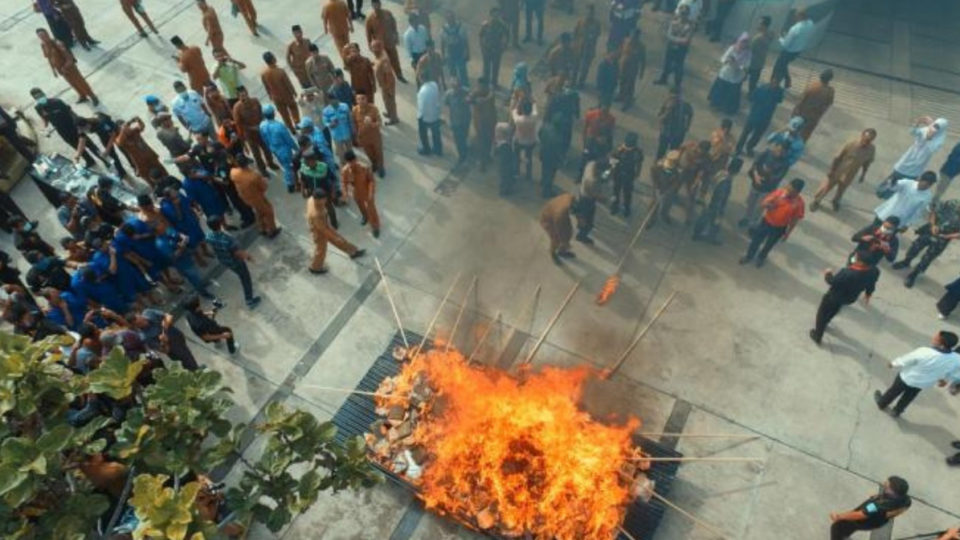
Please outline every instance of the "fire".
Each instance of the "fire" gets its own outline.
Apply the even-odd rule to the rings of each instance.
[[[620,279],[618,275],[614,274],[607,278],[602,290],[598,293],[595,300],[596,304],[601,305],[606,304],[619,287]]]
[[[416,485],[427,508],[448,515],[472,527],[511,537],[520,536],[541,539],[610,539],[615,537],[632,497],[633,470],[629,462],[637,457],[630,435],[640,424],[635,418],[622,426],[602,425],[577,407],[589,369],[544,368],[538,372],[523,372],[519,378],[499,370],[468,365],[460,352],[435,349],[416,354],[397,377],[385,380],[377,400],[378,410],[389,418],[392,410],[395,421],[391,430],[407,429],[396,423],[397,408],[407,409],[404,422],[416,423],[408,437],[402,440],[396,432],[393,441],[405,441],[407,455],[417,470],[408,472],[407,479]],[[384,462],[387,454],[384,440],[368,434],[371,451]]]

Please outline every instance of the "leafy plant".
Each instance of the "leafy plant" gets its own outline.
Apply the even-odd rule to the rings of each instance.
[[[136,476],[133,485],[133,495],[129,502],[135,509],[140,524],[134,532],[134,539],[152,538],[178,540],[183,540],[189,533],[191,539],[201,540],[205,536],[197,529],[203,526],[196,523],[195,502],[202,486],[197,481],[191,482],[177,489],[165,486],[170,477],[163,475],[144,475]]]
[[[114,348],[102,361],[98,368],[90,373],[87,377],[90,392],[104,394],[114,399],[119,400],[125,399],[132,394],[136,380],[146,363],[143,359],[131,362],[120,348]]]

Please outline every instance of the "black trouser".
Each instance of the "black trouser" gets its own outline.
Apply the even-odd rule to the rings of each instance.
[[[751,236],[751,240],[746,255],[746,259],[753,259],[755,254],[760,261],[765,260],[770,251],[786,232],[786,226],[778,227],[768,224],[765,219],[761,219],[759,223],[755,226]]]
[[[940,313],[945,316],[949,316],[960,302],[960,294],[955,293],[948,289],[947,292],[937,301],[937,308]]]
[[[656,155],[656,159],[661,159],[669,150],[673,150],[677,148],[682,144],[685,134],[671,134],[661,131],[659,136],[657,153]]]
[[[63,42],[68,48],[72,48],[74,43],[73,34],[69,25],[63,17],[58,15],[50,16],[44,15],[47,21],[54,38]]]
[[[767,119],[764,121],[747,121],[744,126],[736,146],[736,153],[742,153],[745,145],[749,152],[752,152],[763,136],[769,126],[771,120]]]
[[[99,156],[101,153],[95,143],[87,135],[78,133],[74,128],[64,127],[54,125],[54,129],[67,144],[75,151],[79,144],[81,136],[86,139],[86,146],[82,156],[88,169],[92,168],[96,163],[94,159],[94,155]]]
[[[629,213],[631,208],[633,188],[634,188],[634,177],[624,174],[614,175],[613,190],[614,201],[611,204],[611,211],[615,212],[622,202],[623,208],[625,213]]]
[[[531,40],[533,18],[536,17],[537,21],[537,38],[538,42],[543,42],[544,26],[544,20],[545,0],[526,0],[525,23],[525,41]]]
[[[122,178],[127,176],[127,173],[122,163],[119,155],[117,151],[117,147],[115,144],[105,156],[101,152],[100,156],[105,164],[109,165],[106,159],[107,155],[111,158],[119,176]],[[98,137],[105,149],[108,145],[110,139],[98,133]],[[89,138],[88,140],[88,146],[89,144]]]
[[[862,522],[848,521],[836,521],[831,525],[830,534],[830,540],[845,540],[850,537],[853,533],[859,531],[872,530],[878,528],[877,526],[869,525]]]
[[[439,156],[443,154],[442,148],[441,131],[440,132],[441,124],[439,120],[435,122],[425,122],[421,119],[418,119],[418,128],[421,150],[427,154],[433,153]],[[428,137],[428,132],[432,139],[433,144],[432,148]]]
[[[243,290],[245,301],[249,303],[254,297],[253,292],[252,279],[248,268],[246,262],[239,259],[224,265],[230,270],[236,274],[240,279]]]
[[[763,68],[763,67],[756,69],[747,69],[748,91],[748,96],[750,96],[757,87]]]
[[[719,231],[719,227],[716,222],[718,217],[717,212],[712,207],[708,207],[697,219],[694,224],[693,239],[710,238],[715,238]]]
[[[191,371],[200,368],[188,346],[184,335],[180,330],[175,327],[171,327],[166,332],[168,339],[167,355],[173,360],[181,363],[184,368]]]
[[[946,248],[950,240],[932,234],[929,225],[924,225],[918,229],[918,235],[908,250],[903,261],[909,265],[916,256],[922,251],[924,252],[915,268],[911,271],[911,275],[916,276],[925,271],[929,266]]]
[[[241,222],[244,227],[255,222],[256,218],[252,208],[243,201],[238,192],[235,186],[231,180],[226,179],[222,185],[222,191],[233,207],[239,214],[241,218]]]
[[[674,75],[675,86],[680,86],[683,76],[685,58],[690,47],[682,45],[668,44],[664,56],[663,68],[659,80],[660,83],[666,83],[670,74]]]
[[[331,226],[335,229],[339,229],[339,223],[336,211],[336,207],[334,201],[335,197],[331,196],[326,198],[325,207],[326,207]]]
[[[552,196],[555,176],[560,166],[560,158],[550,158],[544,159],[541,156],[541,180],[540,184],[541,188],[541,193],[543,197],[547,197]]]
[[[814,332],[819,341],[831,321],[841,310],[845,304],[827,292],[822,298],[817,311]]]
[[[483,68],[483,75],[488,81],[491,87],[498,87],[498,82],[502,52],[492,53],[482,52]]]
[[[214,328],[210,328],[209,334],[217,334],[230,333],[231,337],[224,339],[228,350],[230,353],[234,353],[236,350],[236,346],[235,341],[233,337],[233,333],[231,328],[223,326],[218,326]],[[216,339],[214,340],[203,340],[209,342],[217,342],[221,339]],[[197,336],[201,337],[202,340],[202,336]]]
[[[899,395],[899,399],[893,409],[898,414],[902,413],[916,397],[920,393],[921,389],[907,385],[898,374],[889,388],[883,393],[878,402],[878,406],[885,408],[889,406]]]
[[[793,52],[781,51],[773,68],[772,74],[772,78],[777,78],[784,81],[784,86],[788,88],[791,86],[791,78],[789,72],[789,64],[797,58],[801,54],[798,52]]]
[[[731,11],[735,2],[731,1],[725,2],[722,1],[717,4],[717,11],[714,19],[708,23],[708,31],[713,41],[717,41],[721,39],[724,23]]]
[[[451,129],[458,155],[459,161],[465,161],[469,156],[469,123],[465,126],[451,126]]]
[[[355,17],[359,16],[362,12],[363,0],[347,0],[349,11],[350,9],[351,15]]]
[[[596,211],[596,200],[592,197],[581,197],[577,203],[577,226],[578,232],[577,237],[582,239],[588,237],[594,226],[595,215]]]

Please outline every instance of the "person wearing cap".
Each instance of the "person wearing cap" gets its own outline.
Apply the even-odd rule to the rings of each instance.
[[[224,230],[224,220],[222,216],[213,216],[206,221],[209,231],[206,235],[205,240],[206,244],[211,247],[217,260],[228,269],[237,275],[240,279],[247,308],[255,308],[261,301],[261,297],[254,294],[252,280],[247,263],[253,260],[249,253],[240,249],[239,245],[233,237]]]
[[[233,105],[233,120],[239,135],[244,141],[248,150],[253,157],[262,175],[268,176],[267,167],[275,170],[279,168],[274,159],[260,132],[260,125],[263,120],[263,107],[258,99],[250,96],[245,86],[237,86],[238,101]]]
[[[380,233],[380,221],[375,202],[375,181],[371,170],[360,162],[352,150],[345,153],[345,164],[342,170],[343,196],[352,198],[357,205],[362,218],[361,224],[365,225],[369,223],[374,237],[379,239]]]
[[[943,201],[931,206],[927,222],[914,230],[917,236],[906,253],[904,259],[892,265],[893,269],[902,269],[909,268],[915,258],[923,252],[919,262],[911,271],[904,280],[904,285],[908,288],[912,287],[919,275],[925,272],[931,263],[942,254],[952,240],[960,238],[960,200],[954,199]]]
[[[694,23],[691,19],[689,5],[680,5],[677,9],[676,14],[671,20],[667,32],[667,42],[661,74],[654,84],[665,85],[670,75],[674,75],[674,83],[677,87],[682,83],[685,60],[690,47],[694,31]]]
[[[312,84],[306,72],[306,61],[310,54],[310,41],[304,38],[303,32],[300,25],[294,25],[291,30],[293,38],[287,46],[286,59],[288,65],[295,75],[301,87],[305,89],[313,85]]]
[[[397,49],[399,38],[398,26],[395,18],[389,10],[383,9],[381,0],[371,0],[373,11],[366,19],[365,26],[366,36],[369,48],[374,51],[373,43],[378,40],[382,46],[394,74],[396,78],[405,83],[407,82],[403,75]],[[380,54],[375,52],[375,56],[379,58]]]
[[[264,142],[281,166],[284,174],[284,182],[287,188],[288,192],[292,193],[295,188],[295,174],[293,166],[293,158],[297,148],[297,144],[290,132],[284,125],[275,119],[276,111],[272,105],[265,105],[262,110],[263,120],[260,124],[259,131]]]
[[[385,125],[392,125],[400,122],[397,115],[396,94],[396,84],[397,78],[388,58],[384,53],[384,48],[380,41],[374,40],[370,45],[372,54],[374,55],[373,69],[376,83],[380,91],[381,98],[385,107],[386,119]]]
[[[875,266],[885,259],[889,262],[893,262],[896,258],[899,248],[899,239],[898,234],[901,222],[897,216],[890,216],[879,225],[871,224],[858,231],[851,237],[851,241],[857,244],[849,258],[852,262],[855,252],[861,252],[861,259],[864,263]]]
[[[851,305],[863,294],[863,305],[868,306],[871,297],[875,291],[880,272],[876,265],[869,262],[873,256],[869,249],[860,249],[855,251],[848,264],[840,271],[828,270],[824,272],[824,280],[829,288],[822,298],[817,310],[814,328],[810,329],[808,336],[819,346],[824,333],[828,325],[844,306]]]
[[[173,57],[177,60],[180,71],[186,74],[188,78],[189,85],[197,94],[202,93],[204,85],[211,80],[209,72],[204,62],[201,49],[197,46],[186,46],[179,36],[173,36],[170,41],[177,49],[178,53]]]
[[[265,66],[261,72],[261,81],[270,98],[289,130],[293,131],[300,118],[297,102],[297,93],[285,70],[278,66],[276,57],[269,51],[262,54]]]
[[[336,176],[338,169],[337,161],[334,153],[330,146],[330,138],[329,130],[324,130],[317,126],[312,119],[304,117],[298,125],[299,131],[298,141],[301,136],[308,136],[310,141],[310,146],[308,147],[321,154],[320,159],[325,163],[332,174]],[[304,146],[301,141],[299,145],[301,153]]]
[[[334,229],[339,229],[339,223],[335,205],[342,200],[342,193],[340,187],[327,164],[322,160],[320,155],[311,147],[301,153],[298,173],[299,185],[304,198],[309,198],[316,190],[322,190],[328,194],[325,200],[330,223]]]
[[[739,261],[741,265],[749,263],[756,257],[755,265],[759,268],[763,266],[767,256],[777,242],[786,240],[799,222],[804,216],[804,200],[800,194],[805,184],[801,178],[792,179],[786,187],[775,190],[764,198],[761,207],[764,212],[761,221],[752,229],[751,240],[746,253]]]
[[[341,102],[337,96],[331,92],[327,97],[328,103],[323,112],[323,119],[325,127],[330,130],[334,146],[338,158],[342,163],[345,151],[352,149],[353,143],[354,129],[352,125],[352,119],[350,106],[346,103]]]
[[[78,104],[89,100],[95,106],[99,105],[99,100],[77,66],[75,58],[64,43],[51,37],[45,29],[37,29],[36,33],[41,43],[42,53],[47,60],[55,77],[62,77],[74,90],[80,97]]]
[[[242,154],[236,158],[234,166],[230,171],[229,177],[243,201],[253,209],[260,233],[269,238],[274,238],[281,232],[281,228],[277,226],[273,207],[266,195],[268,187],[268,183],[266,178],[250,167],[252,161]]]
[[[900,370],[893,382],[883,393],[879,390],[874,391],[874,400],[880,410],[886,410],[897,399],[896,405],[888,412],[893,418],[899,417],[922,390],[936,386],[945,387],[951,382],[954,386],[960,383],[960,355],[954,349],[960,340],[954,332],[940,331],[933,335],[931,346],[918,348],[888,363],[888,367]]]
[[[182,81],[175,81],[173,87],[177,95],[171,103],[171,111],[189,133],[204,132],[215,134],[215,129],[210,112],[203,100],[203,88],[200,92],[188,89]]]
[[[350,84],[346,80],[342,69],[336,69],[334,72],[334,79],[329,89],[328,94],[333,94],[339,102],[344,103],[351,107],[355,104],[354,91]]]
[[[798,116],[792,116],[788,122],[787,128],[771,134],[767,139],[768,143],[775,143],[779,142],[785,146],[787,160],[791,168],[798,161],[805,151],[805,143],[800,132],[805,122],[803,118]]]
[[[332,36],[335,45],[335,49],[341,54],[345,45],[349,42],[349,36],[354,30],[350,8],[341,0],[327,0],[327,2],[323,7],[321,15],[324,23],[324,34]]]
[[[205,0],[196,0],[198,7],[202,14],[202,25],[207,35],[207,39],[205,44],[211,46],[213,53],[226,52],[224,46],[224,34],[216,12]]]
[[[644,160],[644,154],[639,145],[639,135],[635,132],[629,132],[626,137],[624,143],[611,154],[613,186],[613,197],[610,204],[610,213],[615,216],[621,208],[625,218],[629,218],[631,214],[631,204],[635,180],[639,176]]]
[[[371,163],[371,167],[381,179],[385,174],[384,159],[381,129],[382,123],[378,109],[370,100],[371,96],[361,92],[357,92],[357,105],[352,108],[352,122],[356,129],[357,144],[364,152]]]
[[[139,117],[134,117],[122,125],[116,138],[115,143],[127,157],[133,166],[135,174],[149,185],[154,186],[153,178],[155,174],[167,175],[167,171],[160,161],[159,156],[146,142],[142,136],[146,126]]]
[[[317,189],[306,200],[306,220],[311,231],[315,247],[314,255],[308,270],[314,274],[324,274],[328,272],[325,262],[328,242],[332,243],[351,258],[355,259],[364,255],[366,251],[359,248],[346,240],[330,226],[328,215],[328,203],[329,193],[322,189]]]
[[[852,511],[830,513],[831,524],[830,533],[830,540],[844,540],[850,537],[854,532],[878,529],[885,525],[892,519],[904,513],[910,508],[912,501],[908,495],[909,485],[903,478],[896,476],[890,476],[881,486],[881,492],[876,495],[872,495]]]
[[[841,198],[860,171],[860,183],[864,181],[867,170],[874,160],[876,151],[873,142],[878,134],[874,128],[867,128],[861,132],[858,138],[848,142],[834,159],[824,181],[816,193],[811,208],[812,212],[817,210],[823,198],[836,186],[837,190],[832,202],[832,207],[835,212],[839,209]]]
[[[691,124],[694,112],[692,106],[682,98],[679,88],[673,87],[668,90],[668,96],[660,108],[657,117],[660,130],[656,158],[661,159],[668,151],[678,148],[683,142]]]

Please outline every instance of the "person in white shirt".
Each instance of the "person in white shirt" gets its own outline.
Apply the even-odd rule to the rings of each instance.
[[[955,384],[960,382],[960,355],[952,350],[958,345],[958,336],[952,332],[941,331],[934,335],[931,346],[921,347],[890,362],[888,367],[901,369],[899,373],[891,385],[885,392],[875,391],[874,399],[880,409],[885,411],[895,399],[900,398],[888,414],[896,418],[900,416],[921,390],[937,385],[943,387],[951,381]]]
[[[772,78],[783,80],[785,88],[791,88],[791,78],[789,72],[789,64],[793,61],[805,50],[810,46],[814,29],[814,24],[807,14],[805,9],[798,9],[795,15],[795,22],[786,33],[782,34],[779,41],[781,50],[772,71]]]
[[[877,227],[890,217],[895,216],[899,218],[903,230],[924,220],[933,197],[933,192],[930,188],[937,180],[937,174],[931,170],[922,174],[918,180],[899,179],[893,181],[892,185],[883,185],[877,191],[878,195],[889,197],[876,208],[874,226]]]
[[[427,42],[430,38],[429,30],[420,22],[420,18],[415,14],[411,14],[408,20],[409,25],[403,36],[404,43],[405,47],[410,55],[412,64],[415,71],[421,56],[426,53],[427,47]]]
[[[186,85],[180,81],[176,81],[173,86],[177,94],[171,104],[171,110],[174,115],[190,133],[207,133],[214,137],[216,136],[212,120],[200,94],[192,90],[187,89]]]
[[[418,116],[418,127],[420,143],[417,153],[424,155],[435,154],[439,156],[443,156],[441,135],[440,131],[442,106],[438,84],[434,81],[426,81],[421,86],[417,94]],[[432,139],[432,147],[428,138],[428,132]]]
[[[525,161],[525,175],[527,182],[532,181],[533,153],[538,141],[538,131],[539,117],[536,104],[527,99],[522,99],[511,113],[514,126],[513,142],[518,166],[521,156]]]
[[[914,141],[910,148],[901,156],[894,166],[893,171],[884,181],[890,181],[904,178],[915,179],[926,170],[931,157],[943,146],[945,140],[948,121],[942,117],[935,120],[928,116],[923,116],[916,120],[911,130]]]
[[[680,6],[687,6],[689,10],[689,19],[695,26],[699,23],[699,19],[702,12],[703,4],[703,0],[680,0],[674,13],[679,16]]]

